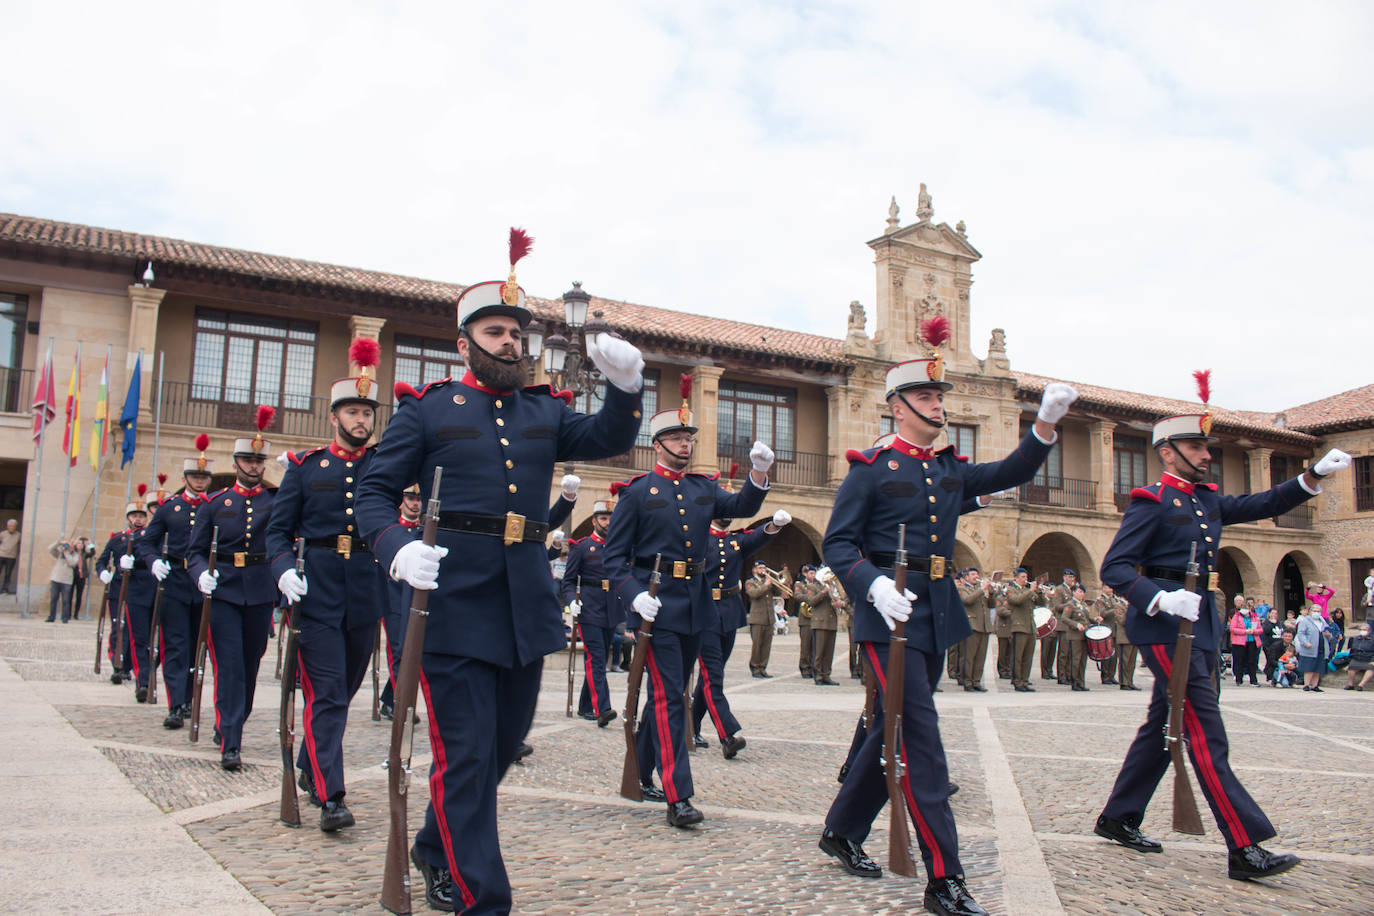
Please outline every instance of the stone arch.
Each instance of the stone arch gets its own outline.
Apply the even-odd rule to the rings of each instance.
[[[1258,603],[1266,601],[1261,590],[1261,581],[1256,564],[1240,547],[1226,546],[1219,551],[1217,570],[1219,577],[1219,588],[1226,598],[1225,609],[1229,615],[1233,606],[1234,597],[1239,593],[1256,599]]]
[[[801,565],[809,563],[821,566],[820,539],[813,527],[803,521],[793,520],[754,555],[754,559],[762,559],[771,569],[780,570],[786,565],[794,579],[800,577]],[[772,516],[768,515],[752,522],[745,527],[753,529],[764,526],[771,521]],[[743,571],[746,578],[750,571],[747,564]],[[746,559],[746,563],[751,564],[752,560]]]
[[[984,566],[983,559],[978,553],[976,547],[961,538],[956,538],[953,558],[955,571],[969,567],[975,567],[985,574],[989,572]]]
[[[1274,606],[1284,613],[1291,609],[1298,610],[1308,602],[1305,596],[1307,582],[1315,580],[1318,574],[1316,565],[1309,555],[1300,549],[1286,553],[1280,560],[1275,571],[1273,583]]]
[[[1054,531],[1043,534],[1034,540],[1020,558],[1019,565],[1026,567],[1033,579],[1042,573],[1048,573],[1050,583],[1061,582],[1063,569],[1071,568],[1077,571],[1079,579],[1091,593],[1098,588],[1098,578],[1097,565],[1087,547],[1077,538],[1063,531]]]

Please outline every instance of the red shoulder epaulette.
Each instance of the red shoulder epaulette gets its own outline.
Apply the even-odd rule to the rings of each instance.
[[[565,404],[571,406],[575,398],[574,392],[567,390],[554,390],[552,386],[547,384],[524,387],[521,391],[532,394],[547,394],[552,397],[558,399],[563,400]]]
[[[1129,495],[1131,499],[1140,498],[1147,499],[1160,504],[1162,500],[1159,494],[1147,488],[1142,487],[1140,488],[1134,488]]]
[[[616,496],[623,490],[637,480],[647,476],[647,472],[637,475],[624,481],[613,482],[610,486],[609,491],[612,496]]]
[[[722,474],[718,471],[712,473],[696,472],[692,472],[688,471],[685,476],[695,476],[714,481],[719,479]]]
[[[113,539],[122,535],[126,533],[125,531],[113,531],[110,535],[110,539]]]
[[[870,465],[875,461],[880,453],[889,446],[866,450],[849,449],[846,453],[846,460],[851,463],[856,462],[861,462]]]
[[[955,451],[955,447],[951,444],[942,449],[938,450],[935,454],[938,455],[942,455],[946,453],[951,453],[956,460],[960,462],[966,463],[970,461],[968,457],[960,454]]]
[[[426,384],[417,391],[413,386],[405,382],[396,382],[392,391],[398,402],[402,395],[409,395],[419,399],[432,387],[445,384],[451,381],[451,377],[447,377],[436,381]]]
[[[219,490],[206,496],[206,502],[217,498],[221,495],[229,491],[232,487],[226,487]]]
[[[288,456],[291,461],[298,466],[302,465],[305,459],[309,456],[323,450],[327,446],[320,446],[300,452],[293,453],[288,452]]]
[[[586,538],[590,536],[585,536],[582,538],[569,538],[568,543],[569,547],[574,546],[578,544],[582,541],[588,539]]]
[[[1218,492],[1219,488],[1217,484],[1208,482],[1210,483],[1201,483],[1197,485],[1206,488],[1210,489],[1214,492]]]

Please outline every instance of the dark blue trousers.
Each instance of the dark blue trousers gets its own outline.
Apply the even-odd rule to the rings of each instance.
[[[639,715],[640,729],[637,745],[642,779],[647,782],[651,768],[658,770],[660,781],[668,802],[687,800],[694,795],[688,752],[685,699],[686,683],[698,654],[701,634],[686,635],[664,631],[653,631],[650,638],[645,667],[646,703]]]
[[[385,706],[394,706],[394,687],[403,649],[404,636],[409,619],[413,590],[408,584],[392,581],[388,581],[388,595],[392,600],[384,612],[383,619],[386,636],[386,645],[388,673],[388,680],[381,694],[380,701]]]
[[[471,658],[424,653],[420,685],[427,707],[433,762],[429,781],[431,798],[423,826],[414,841],[422,858],[433,865],[447,864],[451,871],[458,912],[470,914],[509,913],[511,906],[511,890],[500,851],[497,820],[497,788],[533,720],[542,669],[542,659],[520,668],[504,668]]]
[[[162,673],[166,698],[169,710],[190,703],[194,679],[194,654],[202,602],[198,598],[188,602],[179,601],[165,590],[161,607],[159,628],[162,642]]]
[[[709,712],[718,736],[722,742],[742,729],[732,712],[723,690],[724,667],[732,652],[737,631],[733,630],[723,633],[718,630],[708,630],[701,633],[698,653],[699,675],[692,699],[692,711],[693,733],[699,735],[703,718]]]
[[[615,635],[614,629],[593,624],[580,624],[576,625],[584,646],[583,660],[584,680],[579,697],[578,712],[582,715],[600,715],[603,711],[613,708],[606,676],[606,667],[608,647]]]
[[[240,749],[243,726],[252,710],[257,676],[262,656],[270,639],[272,604],[242,606],[212,599],[210,627],[207,640],[208,652],[214,671],[215,728],[220,737],[220,752]]]
[[[318,795],[325,800],[342,798],[345,792],[342,746],[349,703],[362,684],[374,646],[376,620],[348,629],[342,621],[330,624],[302,614],[298,644],[300,681],[304,703],[302,714],[304,738],[298,757],[298,767],[311,773]],[[298,603],[291,609],[294,614],[302,613]]]
[[[1213,683],[1216,656],[1195,647],[1192,652],[1184,711],[1183,734],[1199,785],[1230,850],[1271,839],[1276,834],[1269,820],[1241,784],[1228,764],[1228,743]],[[1171,646],[1153,644],[1140,646],[1141,656],[1156,679],[1147,716],[1130,747],[1102,815],[1140,825],[1150,799],[1169,766],[1170,756],[1163,741],[1168,717],[1167,683],[1172,666]]]
[[[125,658],[122,673],[133,678],[139,687],[148,687],[147,655],[151,608],[126,600],[127,612],[123,637]],[[115,643],[118,626],[118,591],[111,590],[109,601],[111,616],[109,622],[109,634],[108,638],[109,656],[112,664],[116,657]]]
[[[903,756],[906,765],[902,786],[929,880],[962,875],[955,822],[947,797],[948,770],[932,693],[943,672],[943,657],[908,646],[906,650],[902,722]],[[876,670],[879,689],[872,728],[864,733],[850,770],[827,815],[826,826],[840,836],[858,843],[866,839],[874,819],[889,800],[881,761],[883,737],[882,706],[886,691],[885,667],[889,648],[888,644],[861,643],[861,655]]]

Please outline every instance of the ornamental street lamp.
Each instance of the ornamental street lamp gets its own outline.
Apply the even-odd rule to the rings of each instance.
[[[585,354],[585,341],[593,335],[612,332],[612,327],[604,318],[600,310],[594,312],[591,319],[587,319],[591,296],[582,289],[581,281],[574,281],[573,288],[563,294],[565,309],[565,321],[571,340],[555,330],[548,338],[542,338],[543,328],[539,329],[545,371],[556,388],[568,389],[576,393],[593,393],[601,381],[601,375],[592,362]],[[531,344],[531,356],[535,355]]]

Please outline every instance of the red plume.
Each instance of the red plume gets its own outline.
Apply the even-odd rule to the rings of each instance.
[[[275,408],[268,405],[260,405],[257,407],[255,420],[257,430],[261,432],[265,431],[273,421],[275,417]]]
[[[378,365],[380,354],[380,345],[375,339],[364,337],[359,337],[354,339],[350,347],[349,356],[351,363],[362,368],[370,368]]]
[[[158,473],[157,478],[160,488],[165,484],[168,478],[168,474],[164,473]]]
[[[148,490],[148,485],[145,483],[139,483],[137,486],[137,493],[140,498],[141,499],[145,497]]]
[[[948,318],[942,315],[934,315],[922,321],[920,325],[920,336],[931,348],[938,348],[950,338],[951,328]]]
[[[684,401],[690,400],[694,378],[693,374],[689,373],[682,373],[680,381],[680,394]]]
[[[730,466],[728,478],[732,479],[737,475],[739,468],[739,462],[733,460]]]
[[[1197,386],[1198,395],[1203,404],[1208,404],[1210,400],[1210,381],[1211,369],[1205,370],[1197,370],[1193,372],[1193,376],[1196,382]]]
[[[194,446],[197,451],[204,452],[209,446],[210,440],[208,434],[202,433],[197,435],[194,441]]]
[[[509,236],[509,245],[510,263],[512,267],[532,250],[533,238],[523,229],[512,227]]]

